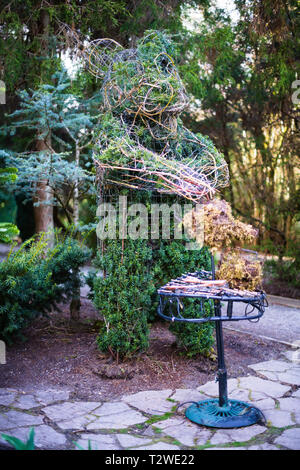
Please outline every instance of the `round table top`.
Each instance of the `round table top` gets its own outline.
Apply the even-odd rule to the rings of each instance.
[[[163,318],[170,321],[178,321],[195,322],[199,323],[209,321],[226,321],[251,320],[259,319],[263,314],[268,305],[266,295],[263,291],[253,291],[234,289],[229,288],[226,281],[208,279],[208,273],[203,280],[202,273],[195,273],[189,273],[172,280],[163,286],[159,288],[157,292],[161,299],[158,311],[158,314]],[[197,299],[201,301],[214,301],[215,311],[212,316],[208,316],[192,318],[186,318],[183,316],[184,308],[179,299],[182,298],[190,298]],[[233,305],[236,301],[246,304],[244,315],[233,315]],[[171,303],[173,298],[177,306],[177,311],[168,315],[163,313],[167,303],[168,297]],[[227,313],[222,315],[220,303],[227,302]]]
[[[253,291],[229,288],[226,280],[215,280],[209,279],[209,272],[205,272],[205,278],[202,277],[202,273],[197,272],[195,273],[188,273],[172,280],[158,289],[157,293],[163,296],[180,297],[200,298],[227,301],[257,302],[260,302],[266,299],[266,294],[262,291]]]

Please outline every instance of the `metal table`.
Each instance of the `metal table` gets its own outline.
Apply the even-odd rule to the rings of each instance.
[[[258,292],[240,291],[223,287],[194,287],[184,288],[186,278],[199,279],[200,284],[203,280],[214,280],[216,275],[212,256],[212,271],[198,271],[194,273],[188,273],[168,283],[158,290],[159,300],[158,315],[166,320],[174,322],[185,322],[199,324],[210,321],[215,322],[217,350],[218,358],[218,368],[216,380],[219,388],[219,398],[193,402],[191,406],[187,408],[185,414],[187,418],[196,423],[206,426],[220,428],[227,428],[242,427],[265,421],[263,413],[257,408],[243,401],[228,399],[227,386],[227,372],[225,364],[222,322],[227,321],[240,321],[245,320],[258,321],[268,305],[265,292]],[[199,318],[185,318],[183,305],[179,299],[188,298],[196,299],[200,304],[199,308],[203,315]],[[242,302],[245,306],[244,315],[234,315],[234,305]],[[207,304],[209,304],[212,315],[206,317],[205,308],[207,312]],[[222,303],[226,308],[226,314],[222,316]]]

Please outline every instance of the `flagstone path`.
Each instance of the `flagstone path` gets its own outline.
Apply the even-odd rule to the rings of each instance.
[[[151,391],[143,391],[122,397],[118,400],[109,402],[75,401],[70,398],[70,393],[66,391],[50,390],[29,393],[7,388],[0,389],[0,432],[26,440],[32,426],[35,430],[35,443],[37,449],[67,449],[88,448],[89,440],[93,449],[104,450],[212,450],[221,449],[278,450],[283,449],[300,450],[300,363],[299,350],[287,352],[282,360],[268,361],[248,366],[254,372],[247,376],[228,380],[228,392],[230,398],[249,402],[263,411],[267,422],[242,428],[228,429],[216,429],[200,426],[189,421],[184,415],[184,409],[188,404],[176,409],[179,404],[186,401],[193,401],[218,396],[218,383],[210,382],[196,389],[186,389]],[[0,449],[10,445],[0,437]]]

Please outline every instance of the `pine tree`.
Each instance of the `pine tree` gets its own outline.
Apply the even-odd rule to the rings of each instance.
[[[26,152],[5,152],[10,156],[5,160],[10,164],[14,164],[19,170],[18,184],[26,194],[34,199],[34,205],[37,210],[44,206],[49,208],[47,220],[47,213],[43,212],[44,221],[37,217],[36,232],[44,232],[53,228],[52,214],[54,205],[61,208],[68,225],[79,222],[79,205],[80,193],[92,191],[93,174],[86,169],[85,162],[90,146],[92,146],[97,127],[97,115],[94,111],[94,106],[97,96],[89,100],[79,98],[70,91],[70,81],[67,74],[64,70],[56,73],[53,77],[54,84],[41,85],[37,90],[24,90],[19,93],[20,101],[20,108],[8,116],[10,122],[1,128],[2,133],[13,135],[26,131],[30,136],[35,148]],[[35,143],[36,134],[38,138]]]

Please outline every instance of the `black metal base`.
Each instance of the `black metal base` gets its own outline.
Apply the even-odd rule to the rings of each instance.
[[[185,414],[190,421],[209,427],[222,428],[237,428],[265,422],[265,418],[262,412],[257,408],[245,402],[236,400],[229,399],[225,405],[220,406],[218,399],[207,399],[194,404],[187,408]]]

